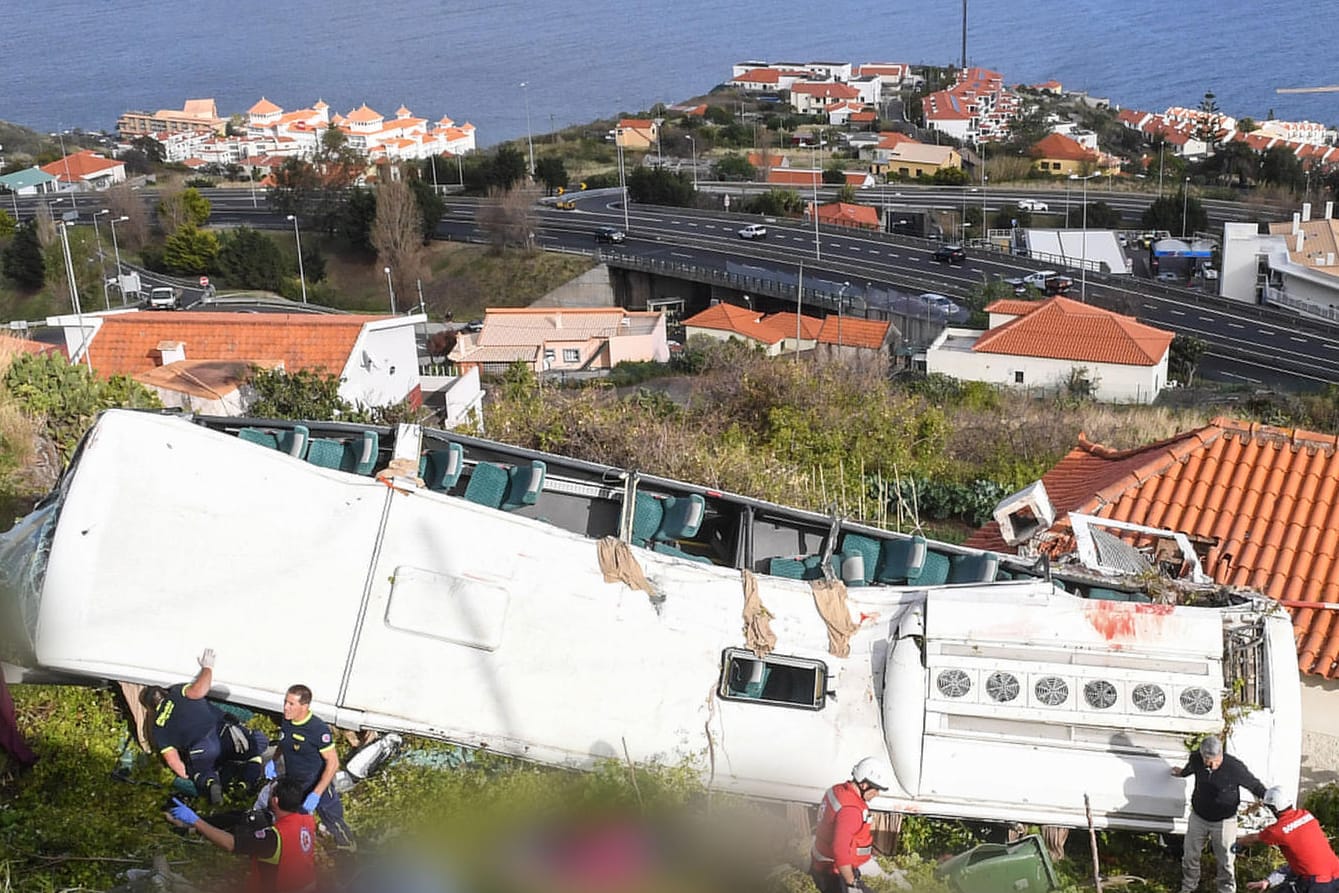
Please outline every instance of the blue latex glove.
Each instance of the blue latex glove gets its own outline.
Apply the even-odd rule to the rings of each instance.
[[[277,776],[277,772],[274,761],[271,760],[266,762],[263,769],[264,777],[269,780],[274,780]]]
[[[322,796],[314,791],[306,796],[303,803],[303,811],[310,814],[315,810]]]
[[[173,803],[176,804],[170,811],[172,818],[188,826],[193,826],[199,821],[199,817],[191,808],[187,806],[178,798],[173,798]]]

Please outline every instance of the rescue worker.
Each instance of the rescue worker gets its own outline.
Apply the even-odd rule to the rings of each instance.
[[[894,776],[891,767],[884,761],[875,757],[866,757],[853,766],[851,780],[835,785],[826,792],[820,804],[811,857],[810,874],[821,893],[846,893],[853,890],[867,890],[861,875],[878,876],[882,872],[873,856],[873,843],[868,802],[893,785]]]
[[[190,829],[225,851],[251,857],[247,893],[307,893],[316,889],[315,830],[313,818],[302,810],[303,790],[293,779],[280,779],[274,786],[269,802],[269,813],[259,822],[237,822],[231,832],[210,823],[178,800],[167,813],[168,821],[175,826]]]
[[[1318,820],[1309,811],[1296,808],[1281,787],[1273,786],[1264,793],[1263,802],[1277,820],[1259,832],[1245,835],[1236,842],[1234,849],[1243,849],[1259,842],[1279,847],[1287,861],[1288,872],[1278,872],[1267,879],[1248,883],[1247,888],[1253,891],[1261,891],[1290,881],[1296,893],[1335,893],[1339,888],[1339,860]]]
[[[295,780],[302,788],[305,798],[301,806],[307,813],[315,813],[340,849],[354,850],[356,846],[352,833],[345,821],[342,802],[332,784],[339,767],[339,759],[333,735],[329,726],[311,711],[312,692],[306,685],[297,684],[287,690],[283,706],[283,717],[279,724],[278,754],[282,755],[283,777]]]
[[[1231,848],[1236,836],[1237,811],[1240,805],[1240,788],[1245,787],[1258,797],[1264,796],[1266,788],[1239,759],[1224,753],[1222,740],[1215,736],[1206,736],[1183,768],[1171,768],[1171,775],[1178,777],[1194,776],[1195,780],[1191,800],[1191,811],[1184,840],[1181,893],[1195,893],[1200,881],[1200,859],[1207,838],[1217,862],[1217,893],[1235,893],[1234,854]]]
[[[211,688],[215,654],[214,649],[205,649],[198,659],[200,670],[190,683],[169,688],[154,686],[146,689],[144,695],[145,705],[154,711],[153,737],[164,762],[178,778],[189,779],[201,794],[207,794],[212,804],[219,805],[223,802],[223,788],[216,768],[223,751],[219,729],[223,722],[223,710],[204,700]]]

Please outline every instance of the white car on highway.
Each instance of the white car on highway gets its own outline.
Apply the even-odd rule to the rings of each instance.
[[[1048,206],[1045,202],[1035,199],[1023,199],[1018,201],[1017,206],[1020,210],[1037,211],[1048,211]]]
[[[746,239],[765,239],[767,235],[767,228],[760,224],[750,224],[738,230],[738,237]]]

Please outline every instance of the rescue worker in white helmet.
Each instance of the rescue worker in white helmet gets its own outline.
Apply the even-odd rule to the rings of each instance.
[[[873,845],[868,802],[894,785],[893,771],[887,762],[877,757],[865,757],[852,768],[851,780],[835,785],[826,792],[820,804],[811,857],[810,874],[821,893],[847,893],[852,890],[868,890],[861,876],[877,876],[882,873],[873,856]]]

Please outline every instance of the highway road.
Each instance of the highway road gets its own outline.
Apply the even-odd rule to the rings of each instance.
[[[961,298],[986,281],[1023,275],[1041,268],[1036,261],[972,248],[964,265],[955,268],[932,261],[934,242],[899,235],[823,228],[817,241],[812,227],[789,221],[768,222],[768,239],[753,241],[737,238],[736,231],[756,216],[632,205],[627,212],[627,239],[617,250],[718,271],[740,263],[792,277],[803,261],[806,279],[863,284],[911,295],[929,291]],[[1205,365],[1232,380],[1269,385],[1316,386],[1339,381],[1339,328],[1271,308],[1243,304],[1160,283],[1088,272],[1085,300],[1175,332],[1198,336],[1210,344]],[[577,210],[558,210],[546,205],[536,209],[536,245],[548,250],[593,251],[593,231],[601,223],[624,227],[625,215],[616,190],[577,194]],[[266,208],[263,194],[254,203],[248,190],[206,190],[213,209],[211,223],[281,229],[292,225]],[[957,207],[964,195],[974,204],[982,194],[955,187],[895,187],[864,190],[862,198],[910,208]],[[451,198],[438,229],[437,237],[465,241],[484,240],[475,223],[477,199]],[[1065,206],[1063,193],[1018,189],[987,190],[987,210],[1015,205],[1020,198],[1033,197],[1048,202],[1052,213]],[[1216,219],[1259,219],[1263,209],[1234,203],[1212,203]],[[183,288],[186,303],[199,298],[199,286],[189,280],[165,282]],[[1109,200],[1147,204],[1153,197],[1114,192]],[[712,188],[740,189],[740,184],[712,184]],[[1282,217],[1281,209],[1266,209],[1266,217]],[[1089,201],[1108,199],[1090,188]]]

